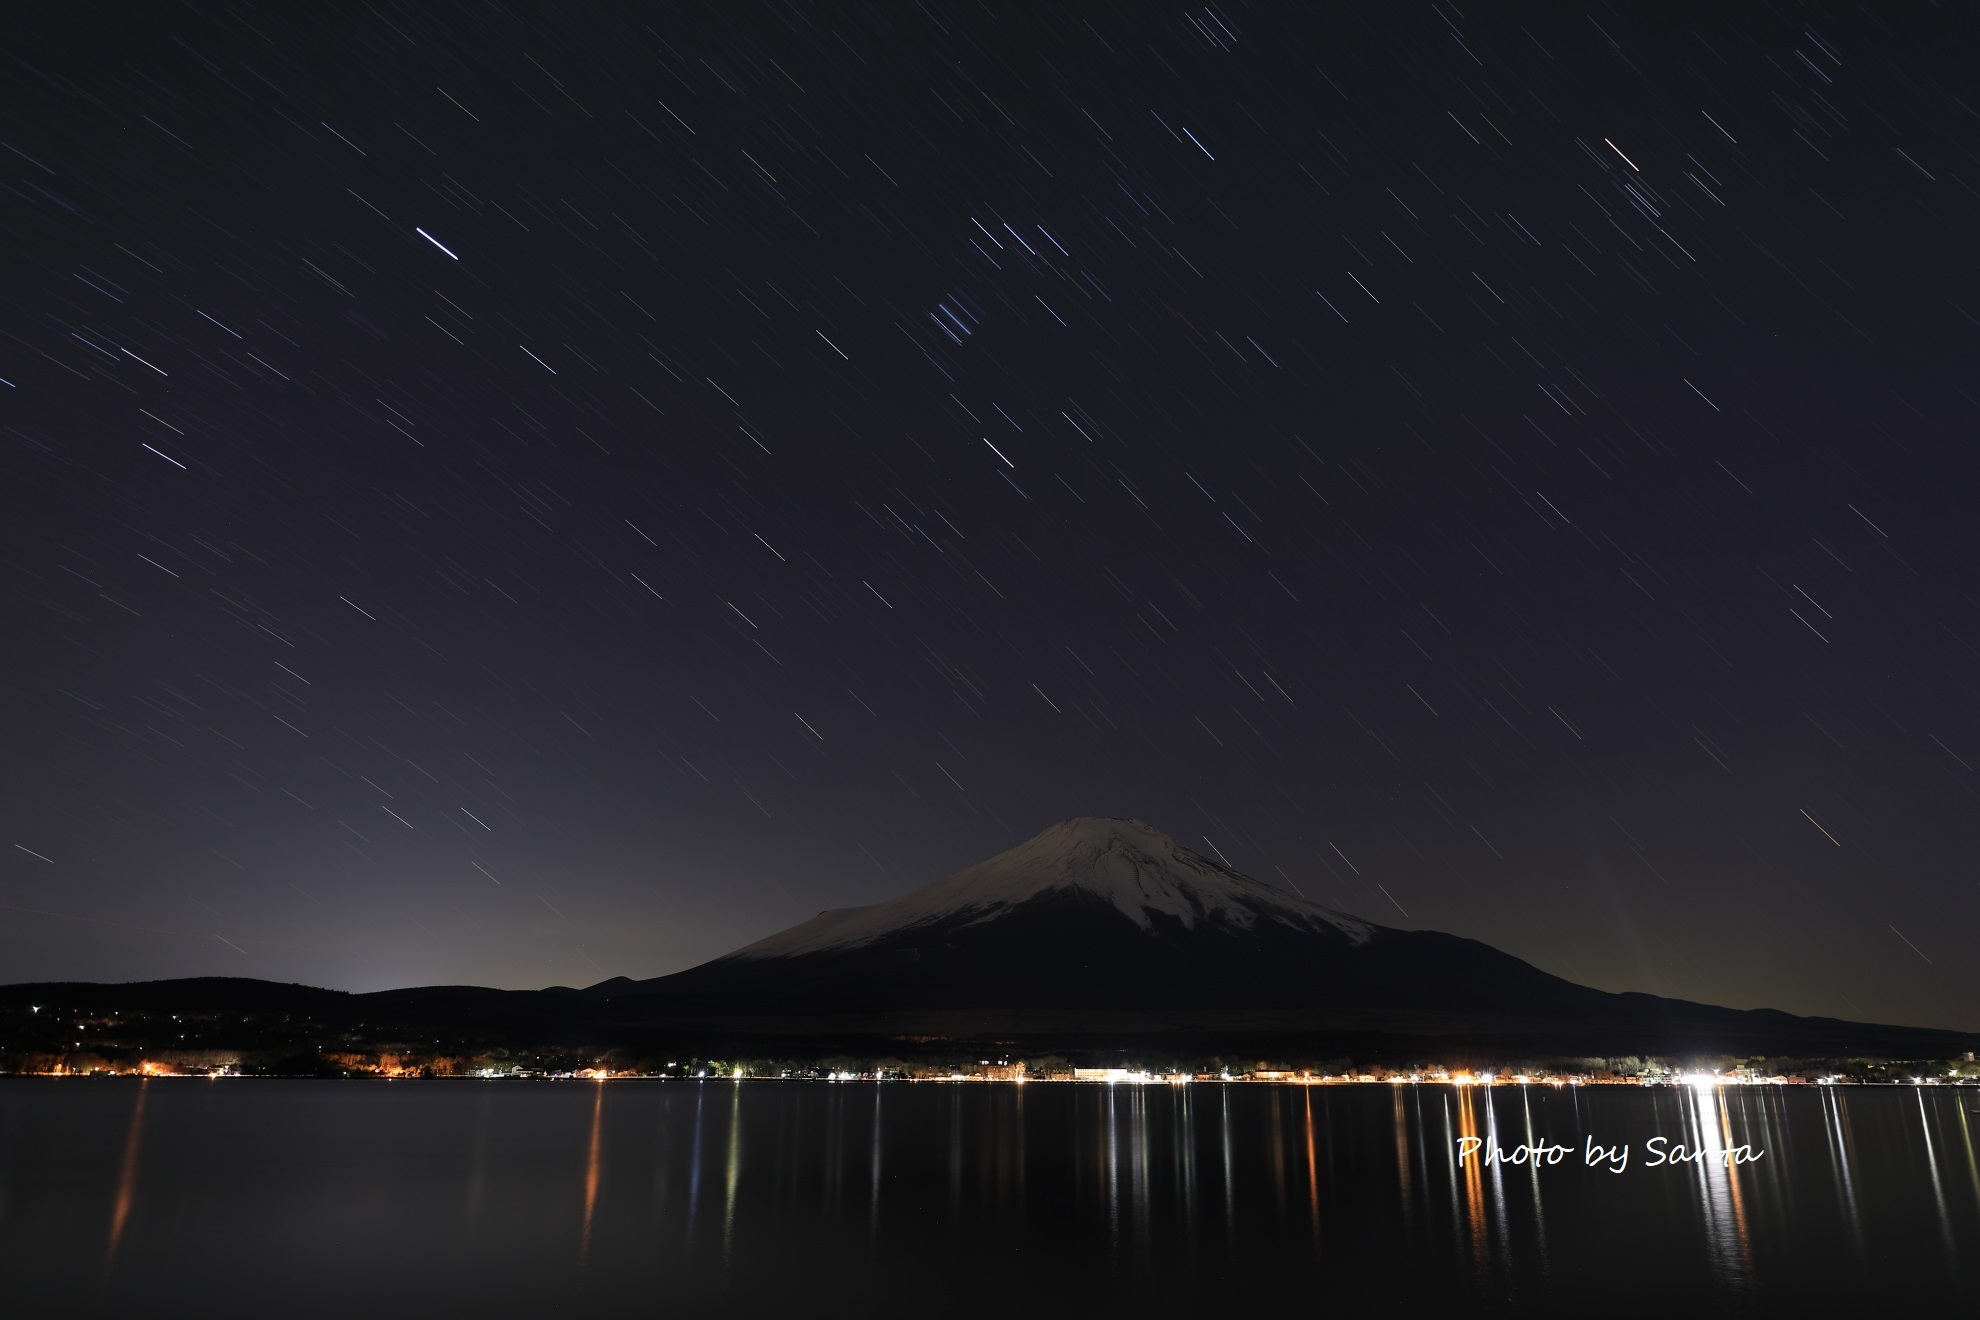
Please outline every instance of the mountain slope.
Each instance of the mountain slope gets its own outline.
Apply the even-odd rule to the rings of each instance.
[[[1075,817],[1012,849],[898,898],[867,907],[832,910],[701,966],[651,981],[610,981],[587,992],[617,999],[649,996],[684,1008],[729,1013],[806,1013],[940,1009],[1208,1009],[1373,1008],[1582,1017],[1611,1010],[1617,997],[1572,984],[1480,943],[1438,933],[1389,929],[1285,893],[1202,856],[1140,821]]]

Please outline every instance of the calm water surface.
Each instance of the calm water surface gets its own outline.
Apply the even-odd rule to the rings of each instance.
[[[1912,1307],[1971,1300],[1980,1284],[1980,1090],[1923,1088],[1586,1089],[1232,1085],[1155,1086],[728,1082],[376,1082],[0,1079],[0,1292],[12,1306],[141,1304],[183,1314],[332,1314],[375,1305],[493,1314],[599,1305],[655,1314],[711,1302],[741,1313],[910,1307],[981,1314],[1126,1305],[1323,1308],[1356,1302],[1505,1309],[1560,1302],[1624,1315],[1668,1305],[1706,1314],[1771,1314],[1873,1299]],[[1558,1166],[1458,1165],[1455,1143],[1464,1135],[1572,1147]],[[1648,1139],[1716,1151],[1741,1143],[1766,1153],[1754,1163],[1648,1166]],[[1589,1138],[1633,1149],[1621,1174],[1583,1164]]]

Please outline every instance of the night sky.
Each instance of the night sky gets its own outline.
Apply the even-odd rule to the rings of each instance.
[[[1138,816],[1253,875],[1380,922],[1471,935],[1592,986],[1917,1025],[1980,1028],[1973,936],[1980,913],[1980,590],[1976,590],[1980,169],[1974,17],[1929,5],[1036,5],[910,2],[860,5],[42,6],[11,29],[0,91],[4,856],[0,864],[0,981],[238,974],[356,989],[451,982],[528,987],[676,971],[813,914],[919,886],[1075,814]]]

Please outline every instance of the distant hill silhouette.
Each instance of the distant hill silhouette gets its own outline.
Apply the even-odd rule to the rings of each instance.
[[[358,994],[229,977],[114,985],[79,983],[0,986],[0,1011],[42,1002],[94,1013],[240,1015],[246,1028],[369,1038],[435,1034],[471,1041],[739,1042],[800,1052],[908,1039],[990,1039],[1066,1046],[1296,1042],[1363,1054],[1440,1049],[1614,1054],[1698,1050],[1834,1055],[1856,1052],[1949,1053],[1973,1044],[1961,1033],[1874,1025],[1596,990],[1564,980],[1480,942],[1443,933],[1392,929],[1325,907],[1238,873],[1139,821],[1082,817],[1061,822],[1008,851],[885,903],[826,912],[717,959],[669,976],[525,992],[447,985]]]

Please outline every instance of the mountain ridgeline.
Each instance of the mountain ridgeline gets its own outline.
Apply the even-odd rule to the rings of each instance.
[[[1439,933],[1386,928],[1286,893],[1202,856],[1139,820],[1070,819],[1001,854],[900,897],[869,907],[832,910],[698,967],[645,982],[614,978],[585,992],[614,998],[645,997],[689,1010],[781,1015],[932,1010],[1232,1010],[1391,1009],[1579,1017],[1602,1012],[1615,997],[1562,980],[1481,943]]]
[[[335,1042],[447,1041],[493,1047],[546,1044],[802,1056],[911,1050],[914,1042],[983,1042],[1096,1056],[1128,1047],[1398,1058],[1520,1052],[1582,1055],[1692,1052],[1949,1057],[1976,1044],[1967,1034],[1741,1010],[1576,985],[1473,939],[1381,926],[1259,882],[1195,852],[1141,821],[1084,817],[1064,821],[1007,851],[900,897],[866,907],[834,909],[711,961],[667,976],[530,992],[438,985],[356,994],[224,977],[114,985],[78,983],[0,986],[0,1050],[73,1045],[58,1023],[111,1011],[135,1048],[141,1019],[157,1028],[155,1045],[185,1044],[183,1016],[200,1014],[202,1041],[264,1037],[301,1050]]]

